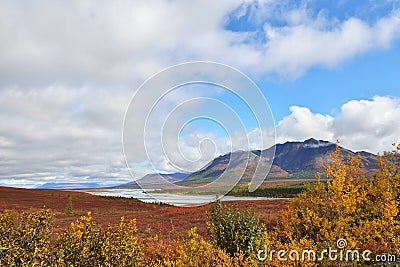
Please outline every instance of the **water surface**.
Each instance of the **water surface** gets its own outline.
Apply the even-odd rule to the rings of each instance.
[[[118,197],[135,198],[143,202],[150,203],[167,203],[176,206],[184,206],[199,205],[212,202],[216,200],[216,196],[208,195],[183,195],[164,193],[157,193],[157,191],[149,191],[145,192],[141,189],[103,189],[101,190],[93,190],[85,191],[91,194],[102,196],[111,196]],[[247,197],[225,196],[220,199],[222,201],[255,200],[273,200],[279,198],[263,197]]]

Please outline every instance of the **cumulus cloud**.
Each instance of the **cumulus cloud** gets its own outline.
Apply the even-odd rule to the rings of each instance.
[[[400,117],[400,98],[385,96],[376,96],[369,100],[353,100],[346,103],[342,107],[340,113],[336,116],[325,115],[311,112],[308,108],[295,106],[291,108],[291,114],[279,122],[277,126],[277,131],[278,141],[282,142],[287,140],[296,141],[303,140],[312,137],[333,142],[339,140],[344,147],[357,151],[363,150],[375,153],[380,153],[393,149],[392,144],[400,142],[400,129],[399,125]]]
[[[382,18],[371,25],[357,18],[353,17],[334,25],[323,23],[319,20],[282,27],[273,27],[267,24],[264,26],[266,37],[268,40],[265,44],[265,51],[263,56],[265,60],[265,68],[287,76],[297,77],[301,75],[310,68],[314,66],[324,66],[328,67],[337,65],[356,56],[374,49],[383,49],[389,46],[393,40],[397,39],[400,35],[400,11],[394,11],[386,17]]]
[[[325,17],[323,11],[312,17],[312,11],[304,7],[279,6],[274,0],[259,4],[236,1],[222,1],[170,2],[153,0],[144,2],[123,0],[110,2],[78,1],[58,2],[44,0],[27,5],[24,1],[2,1],[0,5],[0,34],[2,41],[0,45],[0,83],[39,84],[61,81],[73,84],[90,83],[126,84],[145,79],[161,68],[187,60],[213,60],[227,63],[247,71],[273,72],[292,77],[297,77],[315,65],[332,66],[374,49],[387,47],[400,36],[400,12],[396,9],[371,23],[355,17],[350,17],[343,21]],[[229,13],[245,9],[249,18],[256,18],[248,21],[249,27],[254,23],[258,23],[259,30],[235,31],[225,28],[232,19]],[[271,18],[270,12],[279,10],[283,26],[272,25],[264,18]]]
[[[298,139],[303,140],[308,138],[311,136],[318,139],[329,140],[333,140],[333,135],[331,130],[334,119],[330,115],[315,114],[311,112],[308,108],[304,107],[292,106],[290,108],[291,114],[279,122],[277,126],[277,132],[278,142],[283,142],[286,140],[291,140]]]
[[[189,53],[195,53],[207,58],[203,53],[213,44],[218,44],[225,49],[234,37],[229,37],[222,27],[225,14],[235,7],[235,2],[222,1],[217,3],[210,1],[198,1],[194,3],[180,2],[171,3],[164,1],[115,1],[111,2],[83,1],[56,2],[45,0],[27,5],[22,1],[2,1],[0,5],[0,35],[2,39],[0,46],[0,72],[2,76],[1,82],[36,83],[40,84],[60,80],[74,84],[87,83],[117,83],[125,85],[133,80],[143,80],[162,68],[186,59],[190,61]],[[207,19],[205,19],[199,10],[207,10]],[[200,48],[204,51],[195,51]]]
[[[400,119],[400,99],[398,98],[376,96],[371,100],[354,100],[347,103],[342,106],[340,115],[335,118],[333,126],[333,130],[337,139],[342,140],[343,144],[348,147],[376,152],[380,152],[393,149],[390,144],[400,142],[400,129],[399,125]]]

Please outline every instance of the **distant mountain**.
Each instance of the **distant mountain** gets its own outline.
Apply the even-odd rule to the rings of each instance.
[[[211,161],[201,169],[193,173],[183,181],[176,184],[189,186],[190,185],[206,184],[216,180],[222,173],[227,172],[229,176],[236,175],[241,175],[240,170],[246,167],[240,182],[250,182],[258,162],[260,166],[270,166],[271,160],[273,161],[268,178],[274,179],[291,178],[315,178],[317,171],[324,175],[325,165],[330,159],[330,153],[335,150],[336,145],[330,142],[311,138],[303,142],[287,142],[283,144],[278,144],[265,150],[245,151],[239,151],[220,156]],[[377,160],[375,155],[364,151],[358,152],[354,152],[346,148],[340,147],[344,156],[355,156],[360,155],[361,159],[365,166],[365,171],[368,172],[375,168]],[[259,155],[271,155],[275,148],[275,155],[273,159]],[[227,171],[229,161],[230,163],[229,167]]]
[[[335,150],[336,145],[330,142],[311,138],[303,142],[287,142],[283,144],[278,144],[265,150],[243,151],[238,151],[219,156],[211,161],[202,168],[194,173],[148,174],[138,180],[108,188],[123,189],[138,189],[144,186],[148,189],[155,188],[167,188],[172,184],[186,186],[210,184],[218,178],[219,186],[223,186],[232,181],[232,177],[243,183],[250,182],[254,174],[255,170],[259,168],[263,169],[271,167],[268,177],[272,180],[281,179],[302,178],[300,179],[315,178],[317,171],[324,175],[325,164],[330,161],[330,153]],[[345,157],[359,155],[365,167],[364,169],[366,173],[370,172],[376,168],[377,159],[375,155],[366,151],[354,152],[346,148],[340,147],[342,153]],[[49,182],[36,188],[41,189],[78,189],[101,188],[102,186],[97,183],[53,183]],[[276,154],[272,157],[274,149]]]
[[[139,184],[143,186],[144,185],[149,187],[152,186],[159,187],[159,186],[182,181],[187,178],[190,174],[191,173],[179,173],[163,174],[159,174],[155,173],[153,174],[148,174],[141,178],[136,181],[129,182],[121,185],[115,186],[112,188],[125,189],[131,188],[129,189],[141,188]]]
[[[87,189],[98,188],[102,187],[100,184],[96,183],[89,183],[91,182],[85,183],[64,183],[52,182],[48,182],[50,183],[46,183],[35,188],[40,189]]]

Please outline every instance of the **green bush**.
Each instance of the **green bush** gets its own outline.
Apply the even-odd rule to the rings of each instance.
[[[74,215],[72,202],[72,198],[69,194],[68,196],[68,200],[66,208],[65,213],[67,216],[71,216]]]
[[[253,216],[250,210],[246,210],[245,212],[241,212],[236,208],[231,208],[223,205],[218,201],[211,206],[208,216],[207,226],[210,237],[213,244],[232,256],[236,254],[242,254],[246,257],[250,256],[252,253],[257,252],[260,247],[261,246],[265,231],[265,227],[260,223],[259,219]]]

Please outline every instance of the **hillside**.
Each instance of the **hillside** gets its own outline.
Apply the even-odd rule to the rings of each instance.
[[[311,138],[302,142],[287,142],[283,144],[277,144],[265,150],[243,151],[238,151],[219,156],[211,161],[199,170],[193,173],[149,174],[138,180],[141,186],[135,181],[111,188],[127,189],[126,188],[138,189],[143,187],[147,189],[156,188],[168,188],[169,185],[174,184],[185,186],[195,186],[209,184],[217,180],[220,182],[219,187],[225,182],[234,180],[242,183],[246,183],[250,182],[255,172],[256,168],[266,169],[271,166],[268,176],[268,180],[277,180],[314,179],[319,172],[324,177],[325,167],[326,163],[330,161],[330,153],[335,150],[336,144],[327,141]],[[368,173],[374,170],[377,162],[376,155],[365,151],[355,152],[341,146],[340,148],[344,156],[355,156],[359,155],[362,161],[365,166],[364,171]],[[266,155],[272,155],[275,150],[275,155],[273,159]]]
[[[189,173],[179,173],[163,174],[159,174],[156,173],[152,174],[148,174],[136,181],[129,182],[124,184],[112,187],[112,188],[117,189],[138,189],[142,187],[140,186],[146,186],[146,188],[152,187],[153,186],[157,188],[173,183],[179,182],[184,180],[191,174]]]
[[[306,179],[311,178],[312,180],[319,171],[323,175],[326,163],[330,161],[330,153],[335,150],[336,145],[330,142],[311,138],[303,142],[287,142],[283,144],[278,144],[263,151],[257,150],[248,152],[244,151],[239,151],[221,156],[217,157],[197,172],[195,172],[183,181],[176,184],[188,186],[203,184],[212,182],[219,178],[222,173],[228,171],[230,175],[241,175],[241,170],[245,169],[241,178],[241,182],[249,182],[258,163],[262,167],[270,165],[270,158],[262,156],[272,153],[275,148],[275,155],[268,178],[273,180],[276,179]],[[363,163],[366,167],[364,169],[366,173],[371,171],[376,167],[377,160],[375,155],[364,151],[358,152],[354,152],[341,146],[340,148],[344,156],[355,156],[359,155]]]

